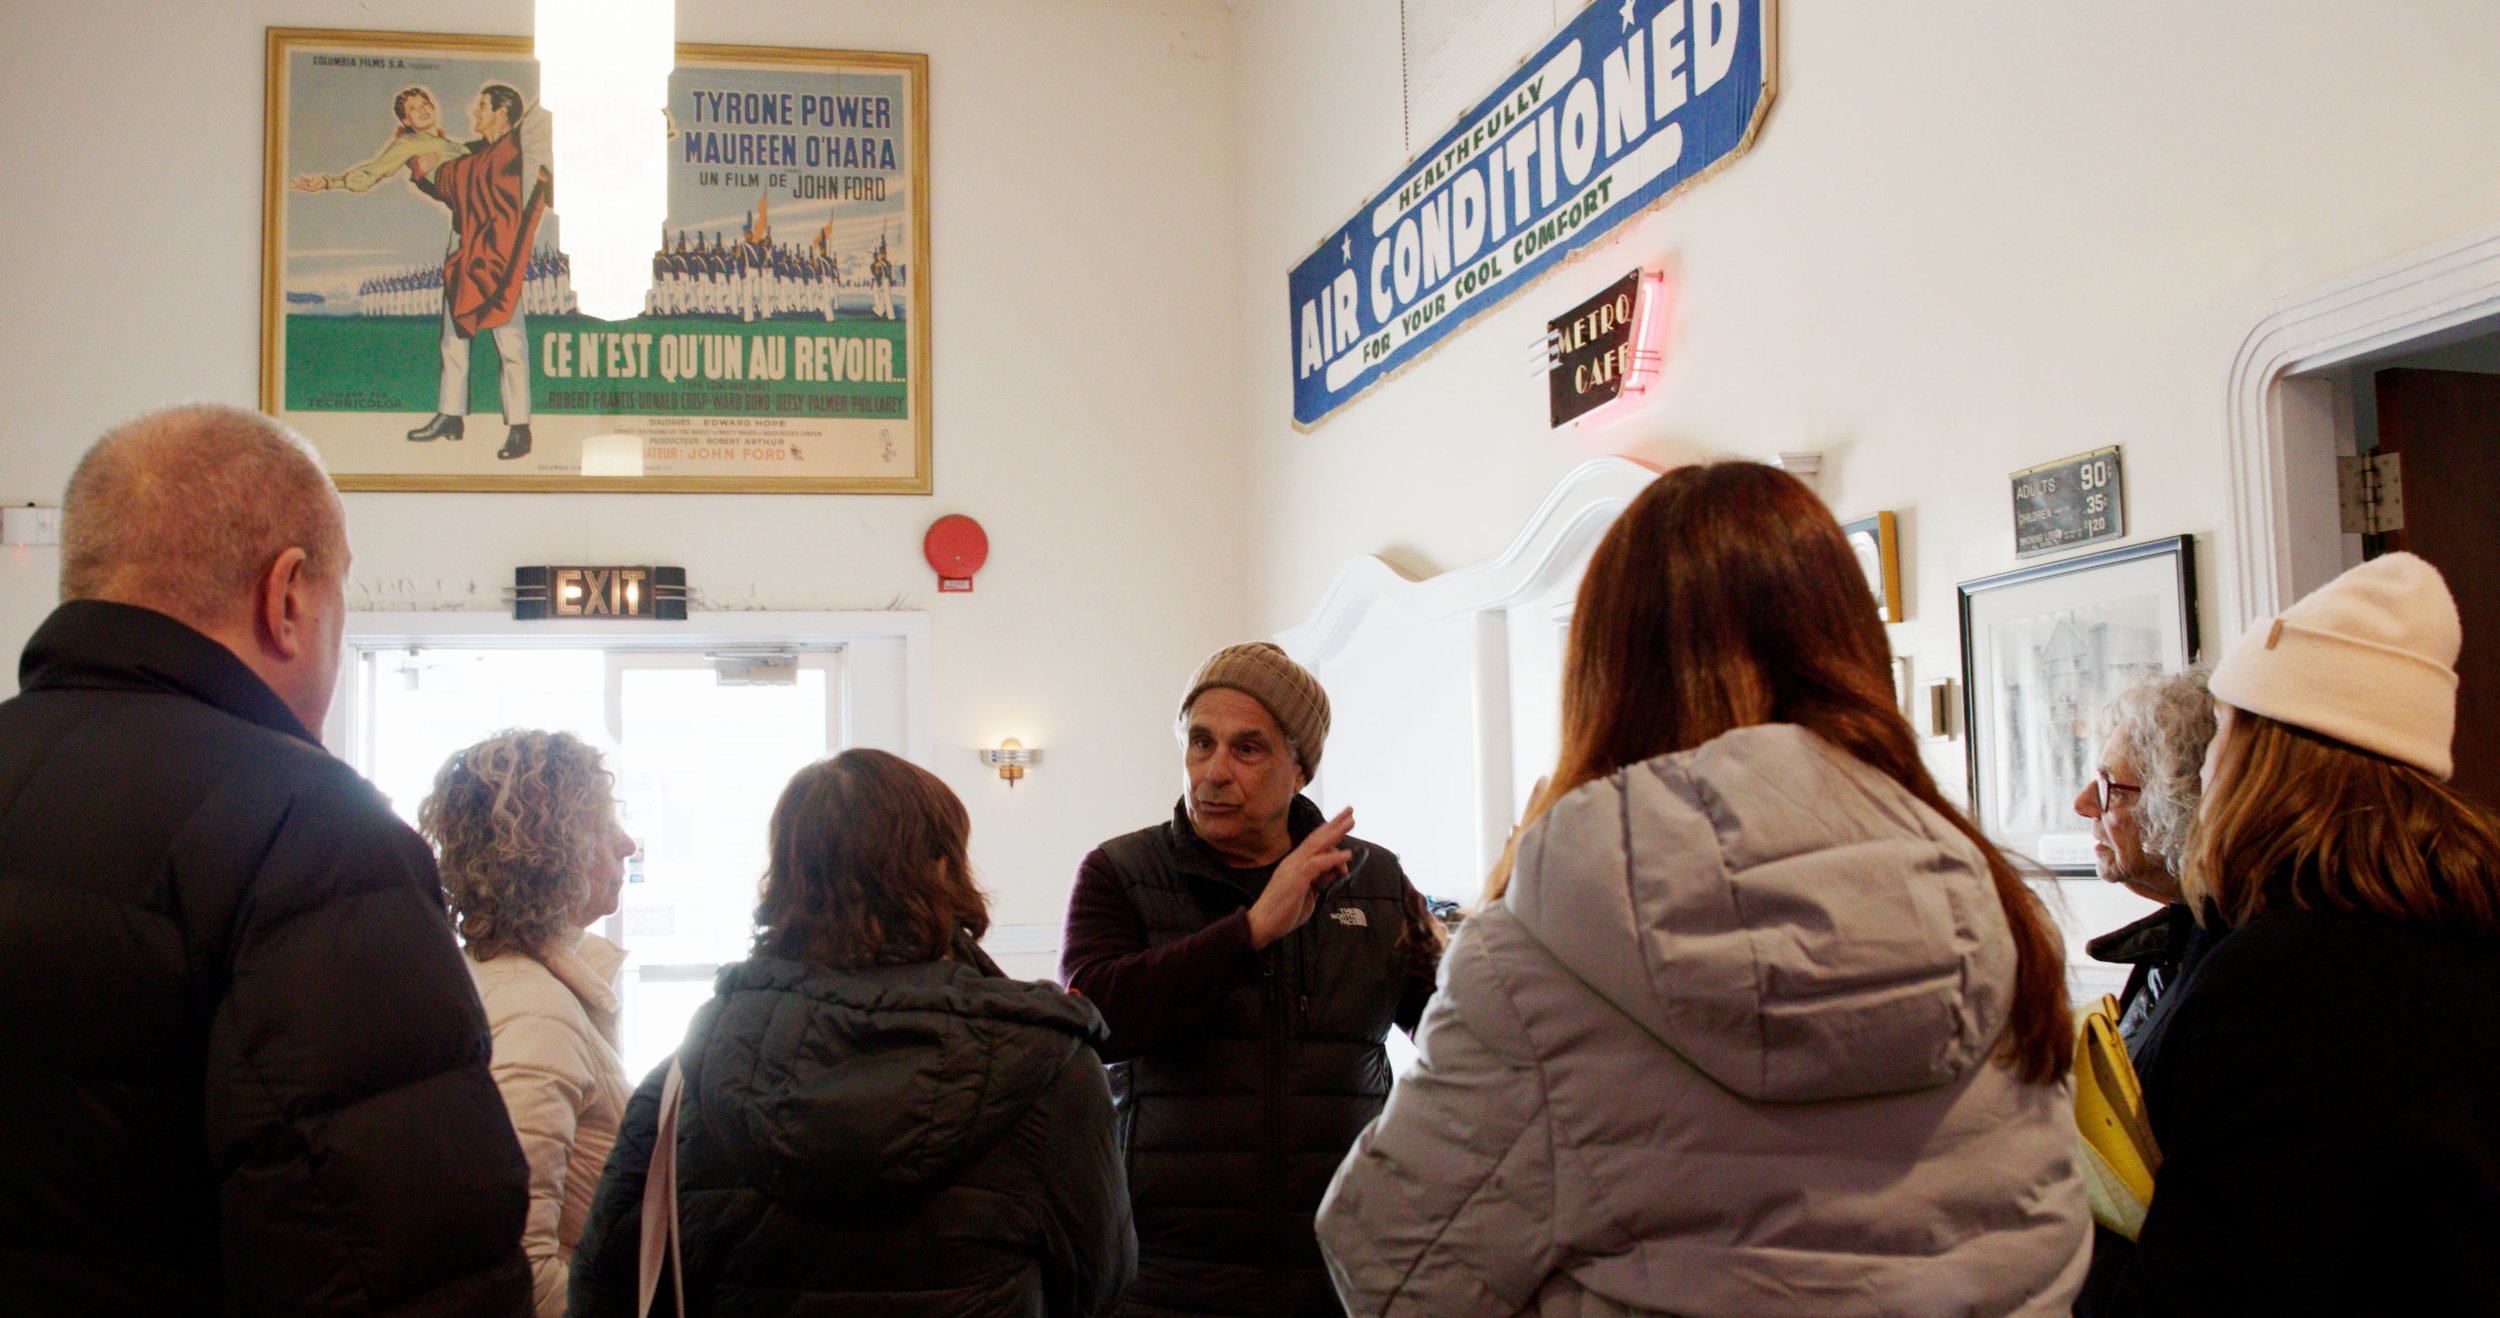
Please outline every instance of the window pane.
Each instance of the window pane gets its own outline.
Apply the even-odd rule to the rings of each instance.
[[[397,813],[414,827],[419,806],[449,755],[507,727],[530,727],[571,732],[605,751],[612,749],[603,723],[605,657],[597,651],[517,651],[428,649],[376,651],[366,658],[373,714],[368,775],[386,795]]]
[[[437,772],[452,753],[507,727],[568,731],[601,750],[616,782],[622,822],[644,849],[630,864],[620,915],[600,928],[629,951],[623,978],[622,1053],[630,1077],[637,1081],[675,1049],[693,1012],[710,997],[713,969],[746,956],[770,810],[792,772],[840,748],[832,724],[838,654],[806,652],[795,685],[718,686],[711,666],[699,652],[429,648],[369,651],[361,656],[371,716],[367,773],[411,826]]]
[[[630,866],[622,911],[622,941],[631,953],[625,977],[623,1047],[628,1072],[637,1079],[675,1049],[694,1010],[711,995],[710,969],[748,955],[757,886],[765,865],[767,823],[781,790],[795,771],[838,748],[827,744],[831,673],[823,666],[802,667],[793,686],[719,686],[709,667],[633,667],[620,672],[623,738],[612,763],[644,853]]]

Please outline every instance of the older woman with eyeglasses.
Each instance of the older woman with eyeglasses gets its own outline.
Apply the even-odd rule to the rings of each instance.
[[[2200,928],[2183,894],[2181,875],[2202,798],[2202,765],[2218,724],[2205,672],[2154,675],[2122,691],[2099,714],[2102,749],[2098,770],[2073,802],[2076,813],[2091,821],[2098,877],[2162,905],[2159,910],[2087,942],[2087,952],[2099,961],[2133,967],[2120,996],[2120,1031],[2132,1060],[2141,1058],[2160,1018],[2177,1005],[2176,995],[2164,996],[2181,977],[2192,952],[2201,957],[2215,937]],[[2131,1252],[2126,1241],[2103,1226],[2095,1226],[2093,1266],[2076,1307],[2077,1314],[2095,1315],[2107,1304]]]
[[[2201,766],[2217,726],[2213,703],[2203,672],[2157,675],[2120,692],[2100,714],[2103,749],[2098,773],[2075,798],[2074,810],[2090,822],[2098,877],[2163,905],[2162,909],[2090,941],[2086,948],[2096,960],[2133,966],[2120,998],[2121,1032],[2132,1054],[2139,1051],[2157,1002],[2177,975],[2196,923],[2183,899],[2180,876],[2201,797]]]

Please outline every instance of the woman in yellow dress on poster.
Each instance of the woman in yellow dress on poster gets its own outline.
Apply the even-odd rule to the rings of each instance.
[[[428,88],[410,85],[395,95],[392,108],[398,125],[380,152],[371,158],[339,173],[308,172],[297,175],[291,184],[295,190],[308,193],[335,190],[365,193],[384,179],[414,163],[428,170],[442,161],[467,154],[467,147],[447,137],[440,129],[439,106]]]

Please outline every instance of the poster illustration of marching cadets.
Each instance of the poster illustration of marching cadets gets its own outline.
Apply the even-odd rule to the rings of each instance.
[[[667,136],[670,214],[654,240],[651,289],[641,316],[612,322],[580,313],[559,221],[565,202],[527,38],[274,29],[269,30],[261,404],[314,442],[343,489],[928,492],[930,479],[926,56],[681,44],[658,132]]]

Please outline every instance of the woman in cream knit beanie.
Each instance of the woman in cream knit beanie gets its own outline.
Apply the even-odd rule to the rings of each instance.
[[[2364,563],[2247,632],[2216,667],[2210,683],[2224,718],[2207,763],[2205,802],[2184,888],[2205,926],[2137,1061],[2161,1161],[2143,1233],[2112,1297],[2096,1297],[2090,1312],[2500,1312],[2500,1035],[2500,828],[2487,810],[2450,787],[2461,623],[2441,575],[2420,557],[2398,552]]]
[[[2210,683],[2216,699],[2229,706],[2310,731],[2445,779],[2451,776],[2458,681],[2455,666],[2462,645],[2458,610],[2437,570],[2418,556],[2399,552],[2365,562],[2253,629],[2219,664]]]

